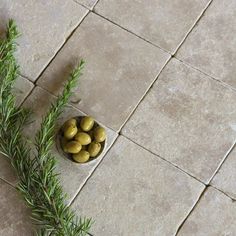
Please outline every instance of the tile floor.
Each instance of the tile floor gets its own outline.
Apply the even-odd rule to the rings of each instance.
[[[61,182],[68,195],[67,201],[79,216],[92,217],[95,222],[90,233],[95,236],[224,236],[236,236],[236,228],[234,223],[236,216],[236,127],[236,80],[235,75],[236,49],[236,16],[235,12],[236,2],[232,0],[171,0],[134,1],[120,0],[73,0],[62,1],[25,0],[13,1],[1,0],[0,5],[0,34],[4,32],[6,22],[10,18],[15,18],[22,33],[17,54],[21,69],[21,76],[14,87],[18,105],[33,108],[32,123],[25,128],[25,134],[32,137],[40,123],[41,117],[47,110],[50,104],[60,92],[70,70],[79,59],[84,58],[87,63],[78,88],[69,105],[58,121],[57,128],[69,117],[80,114],[88,114],[93,116],[107,128],[108,144],[102,156],[94,162],[82,166],[72,163],[61,156],[55,144],[53,151],[58,162],[57,170],[60,174]],[[34,228],[29,219],[29,212],[15,188],[18,178],[4,156],[0,156],[0,236],[27,236],[33,234]]]

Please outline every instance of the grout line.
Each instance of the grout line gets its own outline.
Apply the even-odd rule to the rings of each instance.
[[[200,195],[198,199],[194,205],[189,213],[183,221],[178,228],[176,233],[175,236],[177,236],[184,224],[195,209],[199,203],[205,193],[209,187],[215,188],[214,189],[217,191],[221,192],[226,197],[230,199],[234,202],[236,202],[236,199],[232,198],[231,196],[219,189],[214,186],[211,185],[207,185],[203,191]]]
[[[78,4],[83,7],[90,11],[92,10],[87,6],[81,3],[76,1],[77,0],[71,0],[75,3]]]
[[[211,186],[211,182],[215,175],[219,170],[225,161],[228,156],[232,151],[236,145],[236,143],[234,143],[227,153],[226,152],[225,158],[224,158],[219,166],[212,176],[210,180],[209,181],[208,180],[209,184],[207,184],[205,189],[203,191],[198,200],[195,204],[192,209],[181,224],[178,229],[175,235],[176,236],[177,236],[182,227],[188,218],[197,206],[201,199],[204,194],[208,188],[208,187],[212,187],[213,188],[225,195],[225,196],[229,198],[234,202],[236,201],[236,199],[235,199],[228,194],[223,191],[212,185]]]
[[[187,65],[192,68],[206,75],[215,81],[216,81],[220,83],[224,86],[234,91],[236,91],[236,88],[232,87],[231,85],[226,83],[220,79],[213,77],[215,76],[210,75],[206,72],[205,72],[198,68],[193,65],[186,62],[176,56],[177,53],[190,34],[196,26],[200,20],[204,15],[206,11],[210,6],[212,4],[213,0],[210,0],[198,18],[195,22],[190,30],[188,31],[186,35],[181,42],[177,47],[175,51],[172,55],[174,58],[180,61],[186,65]]]
[[[151,151],[145,147],[142,146],[138,143],[137,143],[128,137],[123,134],[121,135],[123,136],[131,142],[135,144],[145,150],[153,155],[154,155],[162,160],[167,163],[176,168],[180,171],[184,173],[190,177],[195,179],[197,181],[201,183],[205,186],[206,186],[208,185],[201,180],[187,172],[179,167],[175,164],[166,159],[165,159],[161,156],[157,154],[152,151]]]
[[[100,0],[96,0],[96,1],[91,8],[88,6],[84,5],[84,4],[79,2],[75,0],[72,1],[75,2],[77,4],[81,5],[82,6],[91,12],[92,12],[95,7],[99,1]]]
[[[23,107],[22,106],[29,97],[30,97],[37,86],[38,85],[33,84],[34,86],[28,94],[23,100],[20,104],[19,107]]]
[[[58,54],[63,48],[68,41],[72,36],[81,24],[90,12],[89,9],[84,15],[79,22],[67,37],[64,42],[58,49],[56,53],[52,57],[47,64],[42,70],[34,82],[34,84],[38,84],[37,83],[39,79],[45,71],[50,65],[55,58]]]
[[[226,83],[220,79],[215,77],[211,75],[206,72],[205,72],[198,68],[193,65],[186,62],[176,56],[177,53],[183,44],[187,39],[189,35],[193,30],[204,15],[207,10],[210,6],[212,4],[213,0],[210,0],[205,7],[202,12],[197,19],[193,25],[190,29],[186,34],[185,36],[172,55],[172,56],[186,65],[187,65],[192,68],[206,75],[215,81],[219,82],[220,83],[224,86],[234,91],[236,91],[236,88],[232,87],[231,85]]]
[[[206,11],[213,1],[214,0],[210,0],[202,11],[199,16],[193,24],[192,26],[186,34],[182,40],[179,44],[176,49],[172,55],[176,55],[176,54],[182,45],[186,40],[189,35],[198,23],[205,13]]]
[[[94,10],[97,5],[98,4],[100,0],[96,0],[95,4],[93,5],[92,10]]]
[[[172,59],[171,55],[166,61],[157,74],[154,80],[150,83],[149,87],[148,87],[143,95],[137,103],[136,105],[123,123],[118,131],[118,132],[122,132],[121,131],[126,124],[130,119],[137,109],[140,104],[145,98],[151,89],[158,79],[161,73],[170,61]]]
[[[74,104],[73,102],[69,101],[68,105],[72,107],[77,110],[78,110],[86,115],[90,115],[88,113],[84,111],[80,108],[75,105]],[[43,90],[45,91],[52,96],[56,98],[61,94],[58,94],[58,95],[51,93],[52,92],[47,89],[48,88],[42,87],[39,85],[35,85],[36,86],[34,88],[38,87]],[[102,121],[98,119],[96,119],[99,123],[103,124],[106,128],[108,128],[114,132],[117,133],[119,133],[119,130],[116,130],[111,127],[107,125],[104,125],[106,124]]]
[[[0,181],[2,181],[8,185],[9,185],[16,190],[16,186],[13,185],[13,184],[2,178],[0,178]]]
[[[234,202],[236,202],[236,199],[231,196],[220,189],[212,185],[208,185],[211,187],[225,195],[228,199],[229,198]]]
[[[30,80],[31,79],[26,76],[20,73],[19,72],[19,76],[25,78],[23,79],[27,79],[29,82],[34,83],[34,82]]]
[[[98,16],[113,24],[129,33],[148,43],[164,52],[170,55],[171,55],[171,52],[167,51],[167,50],[162,48],[156,44],[155,44],[148,40],[127,29],[113,21],[109,19],[102,15],[101,15],[93,9],[92,12]]]
[[[23,100],[22,100],[18,106],[21,107],[22,105],[25,101],[31,94],[35,87],[34,85],[31,90],[27,93]]]
[[[220,79],[215,77],[211,75],[206,72],[205,72],[198,68],[193,65],[186,62],[176,56],[177,53],[183,44],[187,39],[189,35],[193,30],[204,15],[206,11],[210,6],[212,4],[213,0],[210,0],[207,4],[198,18],[195,22],[192,27],[187,33],[186,35],[181,42],[177,47],[175,51],[172,55],[172,56],[186,65],[187,65],[192,68],[206,75],[215,81],[219,82],[220,83],[224,86],[234,91],[236,91],[236,88],[232,87],[230,84],[226,83]]]
[[[132,34],[148,43],[157,48],[170,55],[183,63],[200,72],[206,75],[215,81],[219,82],[224,86],[232,90],[236,91],[236,88],[235,88],[221,80],[212,76],[188,63],[184,61],[177,57],[175,56],[182,45],[186,40],[189,35],[190,34],[201,19],[205,13],[206,11],[210,6],[213,1],[214,0],[210,0],[202,11],[197,19],[192,26],[183,39],[177,47],[173,54],[169,51],[165,49],[164,49],[148,40],[125,28],[117,23],[109,19],[95,11],[95,9],[92,10],[93,13],[108,21],[122,29]],[[100,0],[98,0],[94,7],[95,7]]]
[[[192,208],[187,215],[178,228],[175,234],[175,236],[177,236],[184,224],[189,217],[195,209],[199,203],[202,197],[205,193],[208,187],[205,187],[200,195],[198,199],[195,203]]]
[[[207,73],[196,67],[191,64],[187,63],[189,62],[184,61],[181,59],[175,56],[172,57],[174,58],[182,63],[187,66],[205,75],[211,79],[212,80],[216,82],[229,89],[233,90],[233,92],[236,92],[236,88],[233,87],[229,84],[228,84],[221,80],[212,76],[213,75],[210,75]]]
[[[209,181],[209,185],[213,179],[220,169],[226,160],[227,158],[236,146],[236,142],[234,142],[234,143],[227,152],[219,165],[213,174]]]
[[[231,196],[219,189],[214,186],[210,185],[211,184],[206,184],[200,180],[181,169],[177,166],[176,166],[172,163],[164,159],[160,156],[143,147],[127,137],[123,135],[122,136],[123,136],[129,140],[130,141],[144,149],[150,153],[158,157],[172,166],[176,168],[180,171],[186,174],[197,181],[203,184],[204,188],[197,200],[183,221],[178,228],[176,232],[175,236],[177,236],[182,227],[188,218],[192,213],[195,209],[199,203],[204,194],[210,186],[223,194],[234,202],[236,201],[236,199],[232,198]],[[104,155],[104,156],[96,166],[91,173],[86,179],[83,184],[79,189],[77,193],[74,198],[73,198],[69,204],[70,208],[71,207],[82,190],[85,186],[86,184],[95,172],[98,167],[99,167],[101,163],[110,151],[117,141],[119,136],[121,136],[121,135],[118,135],[110,147],[106,152]]]
[[[236,88],[232,87],[231,85],[226,83],[223,81],[219,79],[217,79],[211,76],[208,76],[211,78],[217,81],[227,88],[233,90],[235,92],[236,92]]]
[[[27,78],[23,77],[25,79],[31,83],[33,86],[29,92],[27,92],[26,96],[25,96],[18,106],[21,107],[22,105],[26,100],[32,93],[35,88],[36,87],[34,83],[31,82],[33,81],[29,81]]]
[[[182,40],[177,46],[177,47],[174,52],[168,51],[168,50],[163,48],[157,44],[154,43],[143,37],[128,29],[124,27],[110,19],[102,15],[98,12],[96,11],[95,7],[98,3],[101,0],[98,0],[96,4],[94,6],[91,11],[95,14],[101,17],[117,26],[122,29],[132,34],[150,44],[158,48],[166,53],[173,55],[171,56],[175,55],[188,36],[191,33],[193,29],[202,17],[207,9],[209,7],[213,0],[210,0],[202,11],[199,16],[190,28]]]
[[[90,175],[88,175],[84,182],[78,190],[74,197],[70,202],[68,205],[70,208],[71,206],[75,201],[78,196],[86,184],[95,172],[102,162],[107,155],[110,151],[117,141],[120,135],[118,135],[113,142],[109,148],[108,148],[104,154],[104,156],[102,158],[94,168],[91,172]]]

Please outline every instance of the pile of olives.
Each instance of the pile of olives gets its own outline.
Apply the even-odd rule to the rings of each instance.
[[[81,119],[77,121],[77,119],[73,118],[66,121],[63,126],[61,130],[62,134],[61,143],[62,148],[64,152],[69,154],[75,162],[84,163],[88,161],[93,158],[96,158],[100,153],[104,145],[104,142],[106,138],[106,133],[104,128],[96,124],[93,118],[88,116],[86,116]]]

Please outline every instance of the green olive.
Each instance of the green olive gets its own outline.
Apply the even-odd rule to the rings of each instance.
[[[75,141],[71,141],[67,143],[66,142],[64,149],[65,152],[75,154],[75,153],[79,153],[82,148],[82,146],[79,142]]]
[[[84,132],[78,132],[74,138],[74,139],[80,143],[82,145],[87,145],[91,143],[91,137],[89,136],[90,135]]]
[[[75,154],[73,154],[73,158],[74,160],[75,161],[79,163],[84,163],[88,161],[90,156],[89,152],[85,151],[86,150],[81,150],[79,153]]]
[[[64,137],[69,140],[70,139],[72,139],[76,134],[78,130],[76,126],[72,125],[68,126],[64,131]]]
[[[100,151],[101,149],[101,144],[95,141],[91,143],[90,144],[88,148],[88,151],[91,157],[96,157]]]
[[[66,129],[70,126],[76,126],[77,121],[75,121],[77,120],[73,118],[68,120],[64,123],[63,127],[63,131]]]
[[[82,129],[82,130],[88,132],[86,131],[90,131],[93,127],[94,123],[94,119],[91,117],[87,116],[85,117],[84,117],[81,119],[80,126]]]
[[[97,142],[103,142],[106,138],[106,133],[104,128],[102,127],[97,127],[94,131],[94,137]]]

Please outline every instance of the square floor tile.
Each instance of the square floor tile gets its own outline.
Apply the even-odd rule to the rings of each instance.
[[[68,195],[68,201],[72,200],[72,198],[76,195],[79,188],[83,185],[87,178],[94,170],[97,165],[102,159],[104,154],[95,160],[89,163],[81,165],[71,161],[63,157],[55,144],[52,149],[52,152],[56,159],[57,163],[57,172],[61,174],[59,175],[62,185],[65,191]],[[55,97],[50,94],[41,88],[40,87],[36,87],[33,92],[22,106],[32,108],[34,112],[32,119],[32,123],[26,127],[25,132],[26,136],[32,140],[36,132],[39,128],[41,120],[48,110],[50,106],[51,102],[55,101]],[[56,125],[56,134],[59,129],[66,120],[72,117],[83,115],[80,111],[69,106],[64,110]],[[117,134],[109,129],[107,129],[107,144],[104,153],[107,151],[117,136]]]
[[[216,175],[213,179],[211,183],[212,185],[221,190],[236,200],[236,148],[234,148],[234,149],[229,155],[221,167]]]
[[[173,52],[181,42],[194,24],[206,6],[209,0],[158,0],[144,1],[146,0],[135,0],[131,1],[127,0],[100,0],[96,6],[95,11],[132,32],[161,47],[166,50]]]
[[[22,77],[19,77],[16,81],[15,85],[14,86],[13,93],[15,94],[16,98],[16,104],[19,105],[21,104],[31,91],[32,90],[34,86],[33,83]],[[0,178],[1,178],[13,184],[17,183],[17,179],[15,171],[11,166],[9,162],[4,155],[0,155]]]
[[[22,199],[22,196],[12,187],[1,180],[0,181],[0,235],[5,236],[30,236],[34,235],[34,227],[32,223],[31,222],[30,216],[30,212],[27,208]]]
[[[236,137],[235,123],[236,125],[236,108],[235,104],[236,98],[236,92],[223,86],[218,82],[213,80],[201,73],[187,66],[174,58],[164,69],[152,89],[139,106],[122,131],[124,135],[176,165],[190,174],[207,183],[210,179],[228,151],[232,146]]]
[[[80,58],[84,58],[86,62],[84,73],[77,90],[77,96],[82,100],[76,106],[84,112],[93,116],[109,127],[115,130],[119,130],[120,128],[156,77],[158,73],[167,60],[169,56],[157,48],[151,45],[98,16],[91,12],[85,19],[67,43],[40,78],[38,84],[52,93],[57,94],[76,61]]]
[[[146,235],[151,236],[167,236],[174,235],[178,227],[196,202],[204,187],[202,184],[171,165],[133,143],[124,137],[120,136],[115,144],[105,157],[101,164],[82,190],[71,207],[81,216],[93,217],[94,222],[91,232],[93,235],[140,236]]]
[[[235,38],[236,30],[236,16],[235,18],[236,1],[230,0],[220,1],[222,0],[214,0],[201,19],[182,46],[177,54],[177,56],[188,63],[214,77],[223,81],[236,88],[236,80],[235,76],[236,70],[235,64],[236,58],[236,42]]]
[[[87,10],[78,4],[72,1],[64,1],[54,0],[50,1],[38,0],[39,1],[31,0],[21,0],[17,1],[1,0],[0,5],[1,16],[0,17],[0,32],[2,32],[10,18],[13,18],[16,22],[22,35],[18,40],[19,46],[17,53],[17,58],[20,64],[22,75],[34,81],[39,75],[65,41],[70,34],[80,22],[88,10]]]
[[[177,236],[232,236],[236,235],[236,227],[235,223],[236,213],[236,204],[232,200],[222,193],[218,191],[213,188],[209,188],[204,194],[200,201],[185,223],[184,224]]]

